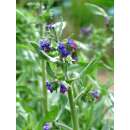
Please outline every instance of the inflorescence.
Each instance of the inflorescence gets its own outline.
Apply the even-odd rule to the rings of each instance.
[[[49,40],[47,39],[43,39],[45,40],[40,40],[40,49],[46,52],[49,52],[51,49],[51,45]]]
[[[59,42],[57,45],[56,49],[54,50],[57,50],[59,54],[59,56],[62,58],[60,59],[64,59],[68,57],[69,56],[71,56],[72,60],[77,61],[78,59],[77,54],[77,50],[78,48],[76,42],[72,39],[68,38],[66,44],[62,43],[64,42]],[[51,51],[52,50],[51,43],[48,39],[42,39],[42,41],[41,39],[39,43],[40,45],[40,49],[46,52],[47,53]]]
[[[47,81],[46,84],[46,88],[47,86],[48,91],[52,93],[55,89],[53,88],[53,84],[52,83]],[[66,86],[62,83],[63,84],[58,85],[60,86],[60,93],[65,94],[65,92],[69,91],[68,90]]]
[[[60,93],[64,93],[63,94],[68,90],[66,86],[63,84],[61,84],[60,87]]]
[[[53,88],[51,84],[51,82],[50,84],[47,80],[46,85],[47,89],[52,93],[53,92]]]
[[[50,39],[47,38],[40,40],[39,44],[39,48],[43,51],[47,53],[51,54],[51,52],[55,51],[57,52],[53,54],[56,54],[56,57],[59,56],[59,59],[63,61],[64,60],[66,60],[68,62],[70,61],[71,63],[74,62],[78,60],[77,53],[78,47],[76,43],[73,39],[69,38],[65,41],[67,42],[56,41],[57,45],[56,47],[52,49],[52,45],[53,41]],[[46,87],[51,94],[55,89],[56,91],[55,85],[52,83],[47,81],[46,83]],[[65,92],[69,91],[68,90],[66,86],[62,83],[59,84],[58,82],[59,86],[60,86],[60,93],[65,94]],[[51,30],[54,30],[55,33],[55,28],[54,24],[47,24],[45,28],[46,30],[51,32]],[[68,59],[66,58],[69,57]]]
[[[62,58],[63,58],[67,57],[70,53],[66,48],[64,44],[63,43],[59,43],[58,48],[60,54]]]
[[[52,128],[50,123],[45,123],[44,127],[43,125],[43,130],[51,130],[51,128]]]
[[[100,95],[99,91],[97,90],[93,90],[91,93],[91,94],[95,99],[99,99]]]

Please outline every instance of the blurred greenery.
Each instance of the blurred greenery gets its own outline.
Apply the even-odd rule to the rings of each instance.
[[[57,23],[63,20],[66,25],[63,31],[62,40],[66,40],[66,37],[70,37],[74,39],[79,47],[78,56],[78,63],[72,64],[68,67],[68,77],[73,79],[70,81],[73,85],[74,90],[74,97],[76,97],[80,92],[84,91],[80,98],[77,99],[76,105],[78,112],[80,130],[114,130],[113,123],[113,79],[114,61],[113,40],[114,42],[113,33],[113,24],[114,16],[113,12],[114,8],[114,0],[43,0],[43,14],[39,17],[39,1],[35,0],[17,0],[16,15],[16,42],[17,40],[16,49],[16,60],[17,64],[16,69],[16,106],[17,110],[16,119],[17,122],[16,127],[17,130],[42,130],[43,126],[46,122],[52,122],[57,120],[72,127],[67,95],[62,95],[57,92],[51,93],[48,92],[48,104],[49,110],[47,114],[48,115],[44,115],[42,109],[43,98],[42,89],[42,79],[41,58],[49,58],[43,52],[39,58],[39,53],[35,50],[36,46],[34,45],[40,40],[39,27],[42,21],[44,28],[46,24],[53,23]],[[64,80],[64,76],[62,70],[61,64],[56,62],[58,64],[53,64],[54,59],[50,59],[51,62],[48,62],[47,69],[47,79],[52,80],[55,78]],[[101,98],[97,101],[91,99],[90,92],[96,88],[100,90]],[[62,128],[56,128],[53,130],[67,130]],[[43,33],[45,37],[45,29]],[[74,77],[77,80],[73,80]]]

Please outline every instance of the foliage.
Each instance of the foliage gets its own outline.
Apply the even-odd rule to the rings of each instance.
[[[61,81],[67,88],[68,90],[71,85],[72,92],[74,99],[75,110],[77,113],[80,130],[113,130],[113,89],[113,71],[114,67],[113,52],[113,14],[111,14],[109,10],[113,10],[113,0],[105,1],[107,0],[88,0],[87,2],[84,0],[78,1],[80,0],[47,0],[43,1],[43,13],[39,14],[39,9],[40,5],[39,1],[18,0],[17,3],[16,16],[17,20],[16,31],[16,41],[17,39],[16,50],[17,57],[16,60],[17,64],[16,69],[16,106],[17,110],[16,112],[17,130],[42,130],[46,123],[48,123],[53,127],[52,130],[72,130],[73,126],[71,121],[72,119],[72,113],[70,105],[68,91],[62,94],[59,85],[60,87]],[[62,57],[57,49],[59,41],[63,43],[67,43],[68,38],[74,39],[73,41],[75,42],[78,48],[74,54],[79,59],[75,61],[72,56]],[[48,98],[48,111],[45,115],[45,110],[44,106],[45,100],[45,94],[42,86],[46,87],[43,81],[47,79],[52,84],[54,92],[47,92]],[[39,44],[40,39],[49,39],[51,42],[52,51],[47,52],[40,49]],[[54,26],[55,30],[46,30],[46,26],[52,23]],[[96,89],[99,93],[99,96],[93,96],[92,94]],[[43,28],[41,37],[41,23]],[[44,67],[44,61],[46,64]],[[70,51],[72,51],[69,47]]]

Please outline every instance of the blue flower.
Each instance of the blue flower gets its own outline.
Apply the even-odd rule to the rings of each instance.
[[[94,98],[98,99],[100,96],[99,92],[97,90],[93,90],[91,93],[91,94]]]
[[[46,86],[48,90],[52,93],[53,92],[53,88],[51,84],[48,82],[46,82]]]
[[[51,125],[48,123],[47,123],[43,126],[43,130],[51,130]]]
[[[70,53],[66,48],[64,44],[63,43],[59,43],[58,48],[59,51],[62,57],[67,57]]]
[[[63,43],[59,43],[58,48],[60,50],[65,49],[65,45]]]
[[[74,49],[77,49],[77,45],[73,39],[68,38],[68,41],[67,42],[70,47]]]
[[[40,40],[40,49],[45,51],[46,52],[50,51],[51,49],[50,43],[49,40],[45,39],[44,40]]]
[[[63,57],[67,57],[70,53],[67,49],[64,49],[60,51],[61,53],[62,58]]]
[[[64,84],[61,84],[60,87],[60,92],[64,94],[67,90],[68,90]]]

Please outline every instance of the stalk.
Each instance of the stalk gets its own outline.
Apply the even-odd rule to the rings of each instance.
[[[43,111],[45,115],[46,115],[46,114],[48,110],[48,102],[47,95],[46,82],[46,61],[44,60],[42,60],[42,67],[41,65],[42,71],[42,84],[43,98]],[[44,24],[40,23],[40,38],[42,38],[43,34],[43,25]],[[39,15],[42,15],[42,3],[43,5],[42,0],[38,1],[40,2],[39,13]]]
[[[71,113],[73,125],[73,130],[79,130],[79,127],[77,115],[77,110],[76,110],[74,101],[71,87],[69,87],[68,92],[69,103],[70,105]]]
[[[46,61],[42,60],[42,83],[43,97],[43,110],[44,114],[46,114],[48,110],[48,101],[47,94],[46,81]]]
[[[79,125],[78,120],[77,111],[75,105],[74,99],[72,91],[72,89],[69,85],[68,91],[68,95],[69,103],[71,111],[71,116],[73,124],[73,130],[79,130]],[[65,80],[68,80],[67,70],[68,68],[68,64],[66,64],[65,75]]]

